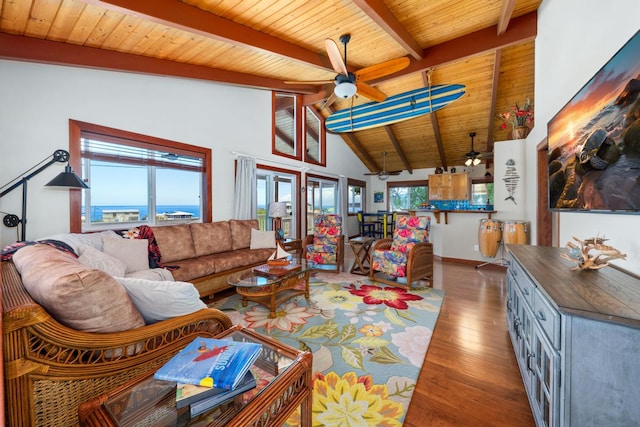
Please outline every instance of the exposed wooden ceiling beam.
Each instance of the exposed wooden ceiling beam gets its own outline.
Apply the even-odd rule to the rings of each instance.
[[[351,143],[354,153],[365,160],[365,164],[370,171],[378,171],[380,170],[377,164],[364,147],[354,133],[350,132],[345,132],[339,134],[347,143]],[[328,109],[331,113],[336,111],[335,107],[329,106]]]
[[[395,149],[403,164],[405,169],[411,174],[414,172],[404,152],[401,147],[398,139],[390,125],[386,125],[385,128],[386,132],[390,139]]]
[[[500,50],[496,50],[494,57],[493,73],[491,95],[491,102],[488,117],[487,134],[486,147],[486,151],[492,152],[494,143],[493,138],[493,133],[496,110],[496,103],[500,72],[500,67],[502,51]]]
[[[442,167],[447,171],[447,162],[445,154],[438,122],[436,112],[433,112],[429,114],[432,126],[440,160]],[[427,87],[431,87],[430,75],[431,71],[427,71],[422,73],[423,84]]]
[[[318,68],[329,70],[333,70],[328,57],[324,55],[234,22],[177,0],[158,0],[150,1],[128,0],[84,0],[88,3],[95,4],[108,9],[134,15],[150,21],[235,45],[240,45],[277,55],[283,58],[295,61]]]
[[[516,0],[503,0],[503,2],[498,24],[497,27],[497,35],[501,35],[505,33],[509,24],[514,8]]]
[[[537,33],[537,12],[533,12],[516,18],[510,21],[509,29],[501,36],[497,36],[497,26],[489,27],[428,48],[425,52],[425,57],[420,60],[412,60],[409,66],[403,70],[383,78],[368,82],[373,85],[388,81],[410,74],[419,72],[445,64],[510,46],[514,44],[534,39]]]
[[[369,16],[374,22],[384,30],[415,59],[420,59],[424,57],[423,50],[416,40],[411,35],[400,22],[391,12],[382,0],[353,0],[353,3]]]
[[[412,60],[408,68],[388,76],[368,82],[370,84],[375,85],[411,74],[428,70],[452,62],[493,51],[535,38],[537,31],[537,12],[532,12],[512,20],[509,30],[501,36],[496,35],[496,25],[431,47],[425,51],[425,57],[420,60]],[[321,91],[312,95],[308,95],[303,98],[303,104],[307,105],[319,102],[328,96],[327,92]]]
[[[281,80],[249,74],[230,71],[160,59],[111,51],[100,49],[21,36],[0,33],[0,58],[33,62],[61,65],[68,65],[117,71],[123,71],[146,74],[198,79],[212,81],[234,85],[286,92],[310,94],[317,92],[317,87],[310,85],[296,85],[284,84]]]

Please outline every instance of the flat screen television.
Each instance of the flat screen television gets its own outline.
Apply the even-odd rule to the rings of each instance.
[[[579,91],[548,123],[548,136],[549,208],[556,211],[585,211],[627,213],[640,213],[640,31],[638,31]]]

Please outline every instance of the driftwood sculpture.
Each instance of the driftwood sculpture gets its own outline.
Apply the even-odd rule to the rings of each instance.
[[[626,254],[623,254],[618,250],[611,246],[603,244],[607,239],[597,237],[581,240],[574,236],[572,239],[579,243],[579,246],[570,241],[566,245],[569,249],[569,253],[561,253],[561,257],[578,263],[572,270],[591,270],[604,268],[609,265],[609,261],[616,259],[621,259],[626,260]]]

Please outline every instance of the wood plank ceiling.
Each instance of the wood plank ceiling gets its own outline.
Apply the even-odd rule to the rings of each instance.
[[[330,38],[337,42],[342,34],[351,33],[347,60],[350,71],[405,56],[412,60],[408,68],[370,83],[389,96],[433,84],[457,83],[466,85],[466,94],[454,103],[435,113],[388,126],[342,135],[345,141],[372,172],[382,169],[382,151],[387,152],[386,170],[400,170],[461,165],[470,149],[470,132],[476,132],[475,151],[491,152],[494,141],[511,139],[495,115],[514,103],[530,98],[534,104],[534,44],[540,0],[153,0],[0,0],[0,58],[201,79],[248,87],[304,94],[305,105],[313,105],[326,117],[334,110],[349,107],[351,100],[340,100],[325,108],[322,102],[331,93],[332,85],[285,85],[284,80],[332,80],[335,75],[325,51],[325,39]],[[354,105],[371,101],[361,96],[353,98]]]

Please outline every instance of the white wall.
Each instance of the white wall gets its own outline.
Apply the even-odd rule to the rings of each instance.
[[[233,214],[234,150],[258,157],[258,162],[298,170],[309,165],[271,155],[271,92],[248,89],[194,80],[160,77],[0,60],[0,186],[5,184],[60,148],[69,149],[68,120],[73,119],[210,148],[213,153],[212,195],[214,220],[230,219]],[[27,240],[69,230],[69,190],[52,190],[42,186],[63,170],[61,165],[54,165],[28,182]],[[335,177],[341,175],[361,179],[367,170],[339,136],[327,134],[327,168],[311,166],[312,172]],[[17,189],[0,200],[0,211],[20,215],[21,191]],[[0,242],[3,246],[16,240],[16,229],[0,226]]]
[[[543,0],[538,12],[538,35],[536,39],[535,94],[536,125],[527,138],[527,182],[532,184],[527,191],[527,206],[528,218],[533,224],[536,214],[536,147],[547,135],[546,124],[575,94],[639,29],[640,4],[639,0],[617,0],[613,1],[591,0]],[[584,238],[600,235],[609,238],[609,244],[627,253],[627,260],[615,262],[622,268],[640,275],[640,215],[577,213],[559,213],[559,240],[556,244],[563,247],[573,236]]]

